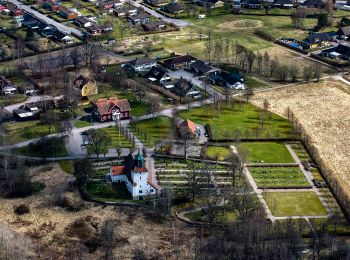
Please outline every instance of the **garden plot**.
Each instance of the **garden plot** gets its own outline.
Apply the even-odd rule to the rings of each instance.
[[[310,143],[310,147],[313,151],[313,156],[324,170],[328,180],[332,180],[333,183],[338,183],[339,187],[336,189],[344,191],[345,198],[341,201],[347,201],[350,197],[350,142],[349,135],[350,121],[349,116],[350,100],[350,96],[347,90],[348,86],[342,82],[333,79],[316,83],[312,83],[289,87],[288,89],[280,89],[256,94],[253,98],[253,104],[261,105],[266,98],[270,104],[270,110],[284,116],[287,108],[291,110],[301,126]]]
[[[296,163],[286,147],[283,143],[271,142],[252,142],[250,143],[243,143],[239,144],[239,147],[247,152],[247,158],[249,163]]]
[[[253,177],[259,189],[260,188],[310,188],[311,186],[307,181],[304,175],[298,167],[277,167],[273,168],[267,167],[250,167],[249,170]]]
[[[278,217],[304,216],[322,217],[326,217],[328,213],[316,194],[312,191],[308,192],[264,192],[263,196],[273,216]]]
[[[311,159],[309,154],[308,153],[305,149],[301,142],[293,142],[289,143],[291,147],[296,154],[299,158],[301,160],[309,160]]]

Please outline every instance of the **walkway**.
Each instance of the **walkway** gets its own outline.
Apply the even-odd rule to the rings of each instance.
[[[22,9],[29,13],[33,14],[35,16],[41,20],[45,22],[54,26],[61,31],[67,34],[73,34],[77,36],[82,37],[83,35],[81,31],[77,29],[70,27],[58,22],[35,10],[30,7],[32,6],[28,6],[16,0],[6,0],[16,5],[17,7]]]

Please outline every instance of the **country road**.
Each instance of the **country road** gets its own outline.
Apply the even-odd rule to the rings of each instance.
[[[64,33],[69,34],[73,34],[77,36],[82,37],[83,35],[81,31],[77,29],[67,26],[52,19],[41,13],[22,3],[16,0],[6,0],[16,5],[17,7],[22,9],[29,13],[33,14],[35,16],[45,22],[54,26],[58,29]]]
[[[165,22],[173,24],[179,27],[185,27],[190,25],[192,24],[184,20],[178,19],[169,18],[151,9],[146,6],[142,5],[139,3],[133,0],[128,0],[127,2],[137,8],[141,8],[145,10],[146,12],[159,19]]]

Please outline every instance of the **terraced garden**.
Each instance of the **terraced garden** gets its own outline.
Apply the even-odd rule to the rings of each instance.
[[[307,188],[311,187],[307,181],[304,175],[298,167],[278,167],[274,168],[268,167],[250,167],[249,169],[259,189],[260,188]]]

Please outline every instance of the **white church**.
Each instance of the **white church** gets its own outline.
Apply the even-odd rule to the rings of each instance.
[[[145,161],[143,156],[140,152],[134,157],[131,153],[127,156],[125,158],[122,166],[112,166],[109,172],[106,177],[113,182],[124,182],[133,199],[136,200],[141,200],[148,196],[157,194],[158,188],[152,181],[150,177],[147,169],[145,166]]]

